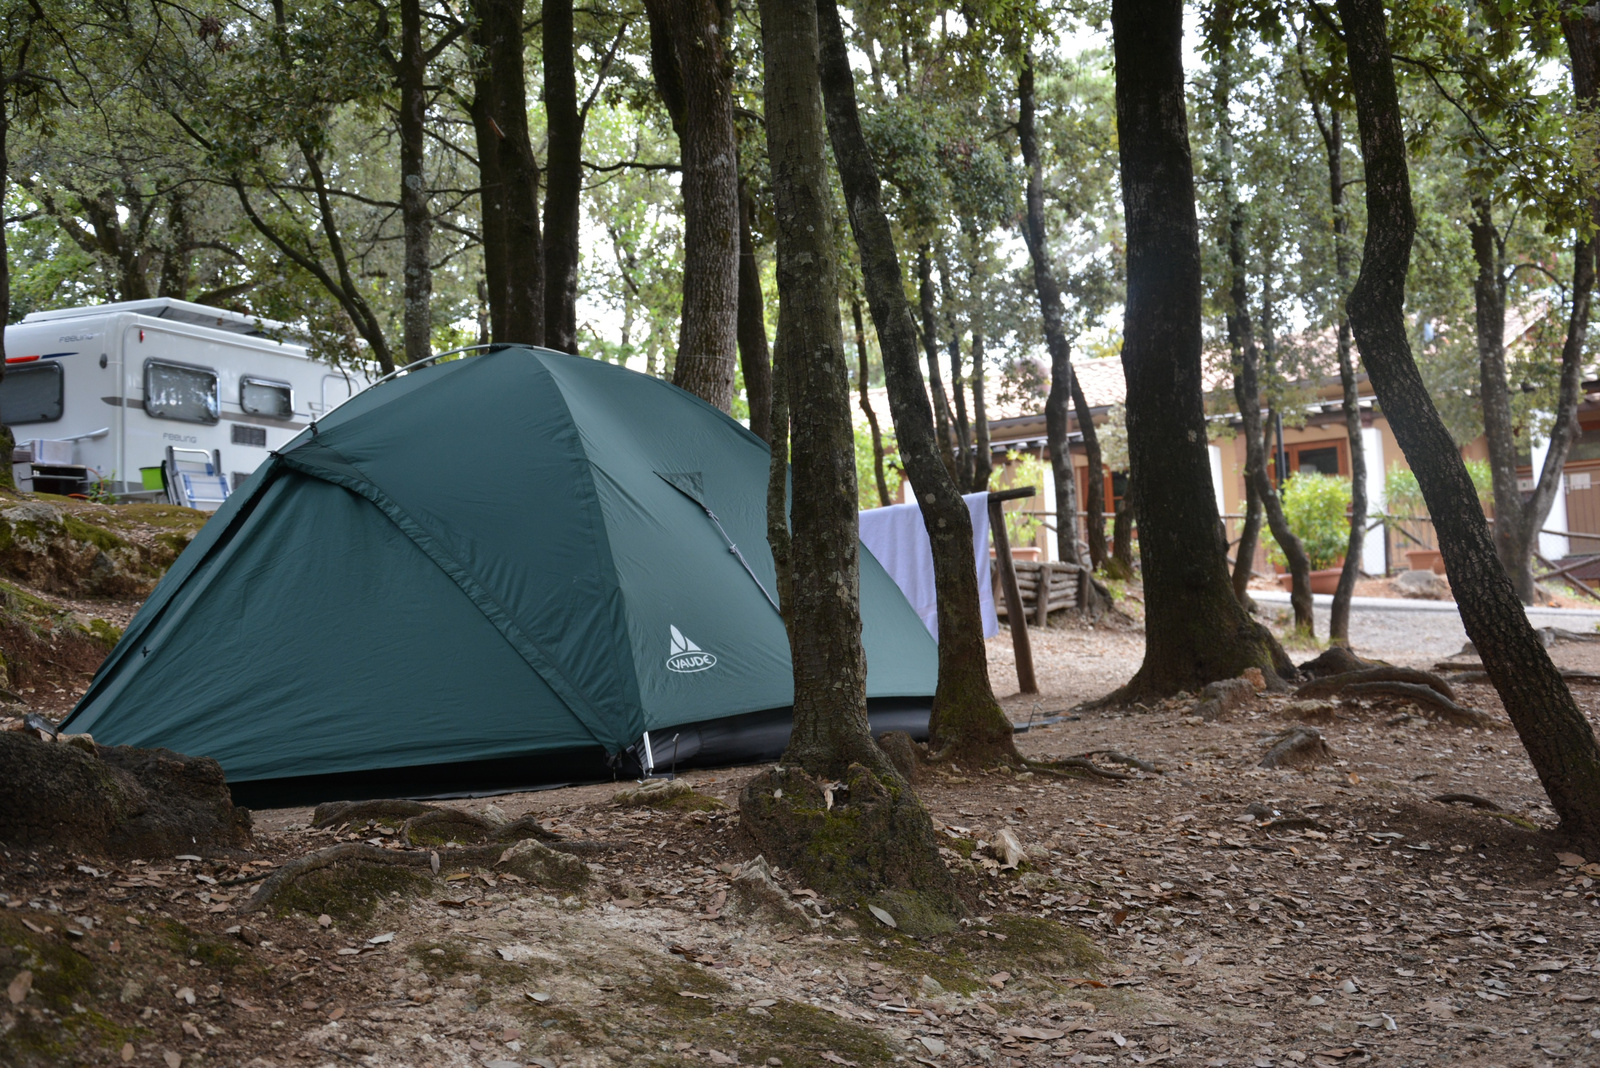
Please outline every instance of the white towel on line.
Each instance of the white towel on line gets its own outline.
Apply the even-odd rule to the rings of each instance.
[[[937,601],[931,549],[919,506],[913,503],[861,511],[859,518],[860,539],[900,588],[931,634],[937,639]],[[984,636],[991,637],[999,632],[989,569],[989,524],[988,493],[979,492],[963,495],[972,519],[974,568],[977,575]]]

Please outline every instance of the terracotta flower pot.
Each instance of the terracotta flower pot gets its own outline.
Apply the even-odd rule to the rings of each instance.
[[[1404,552],[1411,570],[1430,570],[1441,575],[1446,573],[1442,557],[1442,553],[1438,550],[1411,549]]]
[[[1315,594],[1333,594],[1336,590],[1342,571],[1342,565],[1328,569],[1312,571],[1309,576],[1311,592]],[[1288,574],[1278,575],[1278,580],[1285,591],[1292,590],[1292,575]]]

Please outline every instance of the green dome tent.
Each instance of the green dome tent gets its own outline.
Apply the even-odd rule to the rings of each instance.
[[[219,760],[240,800],[260,804],[361,796],[475,793],[603,777],[639,766],[772,759],[786,744],[793,682],[786,633],[772,601],[776,575],[765,535],[769,449],[732,418],[665,382],[605,363],[538,349],[511,347],[410,372],[357,395],[268,459],[203,528],[142,607],[63,728],[93,734],[101,743],[164,747]],[[893,581],[863,548],[861,594],[870,706],[878,729],[925,726],[938,671],[935,644]]]

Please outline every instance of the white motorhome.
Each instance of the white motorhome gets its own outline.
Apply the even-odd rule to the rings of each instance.
[[[272,339],[287,333],[282,323],[168,298],[31,313],[4,331],[6,372],[0,382],[0,420],[11,427],[17,440],[14,468],[24,488],[71,493],[74,476],[87,479],[80,492],[96,483],[118,495],[167,495],[171,499],[210,508],[309,423],[363,389],[371,379],[361,371],[337,368],[313,359],[303,345]],[[176,467],[215,478],[215,493],[193,493],[187,502],[171,487]]]

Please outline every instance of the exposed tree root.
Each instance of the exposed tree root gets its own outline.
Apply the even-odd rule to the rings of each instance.
[[[1164,774],[1164,770],[1146,761],[1111,750],[1096,750],[1076,755],[1080,758],[1088,759],[1097,756],[1101,756],[1112,762],[1122,764],[1155,774]]]
[[[1416,685],[1430,688],[1453,704],[1456,696],[1450,684],[1433,673],[1416,669],[1387,666],[1379,666],[1319,677],[1299,687],[1294,693],[1297,698],[1325,697],[1334,695],[1352,685],[1374,683],[1396,683]]]
[[[1444,793],[1431,798],[1434,802],[1443,803],[1461,803],[1468,804],[1474,807],[1495,812],[1503,812],[1502,807],[1495,802],[1481,796],[1465,793]]]
[[[1394,698],[1415,704],[1425,712],[1435,714],[1454,725],[1471,727],[1492,728],[1496,722],[1490,715],[1479,710],[1463,707],[1430,687],[1403,682],[1365,682],[1346,686],[1340,692],[1340,697],[1371,698]]]
[[[1136,776],[1103,768],[1086,758],[1076,756],[1047,761],[1031,759],[1025,759],[1024,764],[1028,770],[1056,775],[1065,778],[1089,778],[1093,780],[1119,781],[1130,780]]]
[[[396,866],[433,870],[433,852],[390,850],[361,842],[339,844],[292,860],[272,872],[241,909],[240,913],[253,913],[262,910],[280,893],[305,874],[340,864],[366,864]],[[492,865],[507,850],[505,845],[498,844],[486,847],[438,851],[441,869]]]
[[[1367,660],[1359,656],[1346,646],[1335,644],[1313,659],[1299,665],[1300,672],[1308,678],[1316,679],[1384,666],[1383,662]]]

